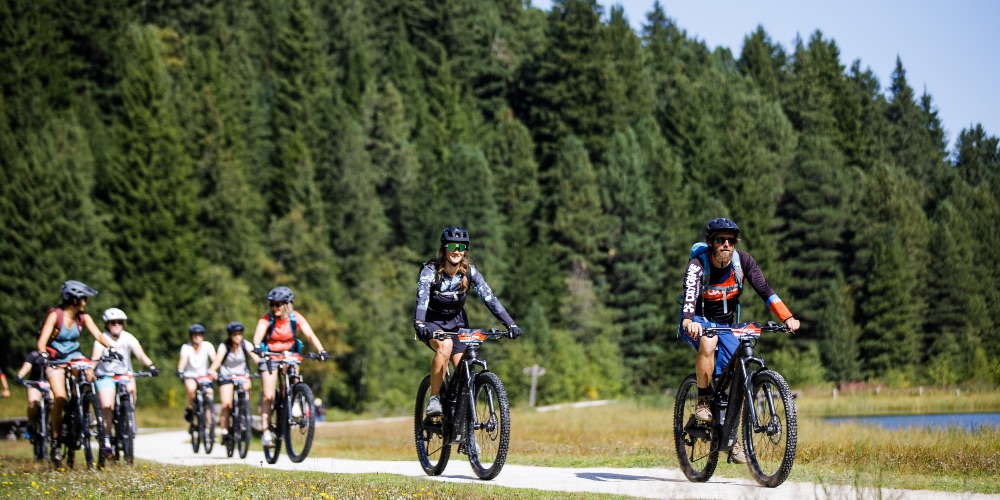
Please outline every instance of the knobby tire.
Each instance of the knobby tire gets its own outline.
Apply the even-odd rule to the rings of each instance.
[[[474,420],[470,422],[466,445],[471,466],[479,479],[488,480],[495,478],[500,472],[505,462],[510,440],[510,411],[508,399],[504,386],[498,376],[491,372],[482,372],[475,376],[474,393],[474,407],[470,415]]]
[[[433,476],[442,474],[448,462],[451,451],[451,445],[444,445],[444,417],[427,418],[425,413],[426,405],[431,393],[429,376],[425,376],[419,385],[417,390],[414,413],[414,435],[417,455],[421,465],[426,474]]]
[[[786,480],[792,468],[796,452],[797,442],[797,417],[794,399],[787,383],[780,374],[771,370],[762,370],[753,375],[750,401],[754,406],[760,426],[766,428],[761,432],[755,432],[750,418],[749,404],[745,405],[743,417],[743,441],[749,469],[755,480],[764,487],[777,487]]]
[[[290,460],[294,463],[302,462],[309,454],[314,437],[315,427],[315,412],[313,394],[308,385],[300,382],[294,385],[291,392],[291,402],[289,414],[289,419],[284,427],[287,452]]]
[[[237,430],[237,436],[230,435],[230,440],[238,439],[238,448],[240,458],[246,458],[248,452],[251,436],[250,409],[248,397],[245,393],[240,395],[238,403],[239,413],[236,426]]]
[[[691,374],[681,382],[675,399],[673,425],[675,448],[679,464],[685,476],[692,482],[706,482],[712,477],[718,464],[719,454],[716,448],[713,428],[710,423],[702,425],[695,417],[698,390],[695,375]],[[693,435],[692,431],[704,434],[700,436]]]

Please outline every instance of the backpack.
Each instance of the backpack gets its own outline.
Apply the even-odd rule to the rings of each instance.
[[[244,340],[240,342],[240,347],[244,354],[246,364],[249,372],[250,371],[251,361],[252,358],[250,357],[249,352],[246,347],[247,342],[248,341]],[[225,357],[227,358],[234,352],[227,347],[227,352]],[[271,324],[271,329],[273,329],[273,318]],[[268,339],[270,335],[270,328],[268,334]],[[225,342],[222,343],[225,345]]]
[[[46,318],[53,312],[58,311],[59,313],[56,317],[56,321],[54,327],[54,335],[51,335],[49,340],[50,344],[58,334],[58,333],[63,327],[64,314],[62,314],[62,308],[58,307],[50,308],[46,313]],[[86,313],[80,311],[77,315],[76,320],[78,327],[81,328],[81,333],[84,324]],[[40,337],[41,329],[44,325],[44,319],[43,324],[36,332],[36,338]]]
[[[46,319],[51,312],[58,311],[53,329],[53,333],[48,340],[47,345],[47,351],[50,358],[54,358],[57,357],[58,353],[54,348],[49,347],[58,335],[63,326],[64,315],[62,308],[58,307],[50,308],[46,313]],[[83,312],[79,312],[76,317],[76,321],[82,335],[84,325],[84,320],[87,315]],[[43,324],[36,332],[36,339],[40,338],[41,330],[44,325],[45,320],[43,320]]]
[[[707,290],[718,290],[722,292],[724,297],[732,290],[732,286],[709,285],[710,273],[710,265],[707,242],[697,242],[692,247],[689,254],[690,259],[698,258],[702,265],[703,271],[701,278],[701,292],[703,293]],[[736,281],[736,288],[742,292],[744,274],[742,268],[738,251],[734,249],[732,263]],[[682,292],[677,299],[678,305],[683,305],[684,299],[684,295]],[[740,311],[740,305],[737,306],[735,321],[739,323]],[[683,318],[682,311],[679,314],[678,324],[679,326]],[[727,303],[724,299],[724,311],[728,312],[727,307]],[[682,334],[682,329],[678,326],[678,335]]]
[[[296,315],[294,311],[289,315],[290,327],[293,338],[294,352],[301,352],[302,342],[297,337],[297,330]],[[275,318],[273,312],[269,312],[268,315],[269,321],[269,325],[266,331],[263,343],[266,345],[269,341],[273,332],[275,324]]]

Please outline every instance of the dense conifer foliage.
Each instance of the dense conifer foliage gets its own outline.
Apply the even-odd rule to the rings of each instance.
[[[797,337],[767,339],[780,358],[824,365],[789,373],[822,374],[792,384],[874,379],[897,383],[1000,383],[1000,335],[993,329],[1000,314],[1000,265],[994,264],[1000,216],[1000,140],[977,124],[957,132],[952,152],[929,91],[917,95],[898,60],[890,82],[880,82],[860,61],[842,62],[836,42],[818,32],[784,47],[759,27],[738,47],[711,48],[687,34],[658,2],[634,31],[622,11],[591,0],[556,0],[548,13],[516,0],[457,1],[257,0],[182,2],[4,0],[0,5],[0,317],[0,353],[8,374],[34,345],[35,332],[65,279],[80,279],[102,292],[89,306],[96,317],[107,306],[126,310],[132,330],[162,366],[171,366],[190,322],[205,323],[217,343],[231,319],[253,325],[264,311],[264,294],[277,283],[295,288],[297,305],[334,355],[334,362],[305,368],[327,404],[353,410],[404,409],[429,365],[430,351],[411,338],[418,266],[434,255],[441,228],[455,223],[470,229],[472,259],[525,332],[520,340],[487,346],[488,358],[515,401],[527,399],[528,382],[521,369],[535,363],[547,368],[537,394],[541,403],[659,392],[693,369],[693,351],[676,341],[677,303],[688,250],[710,217],[730,216],[744,228],[741,248],[750,251],[804,328]],[[747,288],[743,319],[772,319],[760,300]],[[467,307],[475,325],[498,326],[474,296]]]

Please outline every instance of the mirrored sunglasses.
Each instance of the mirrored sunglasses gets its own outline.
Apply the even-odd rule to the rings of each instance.
[[[464,243],[448,243],[444,246],[448,252],[453,252],[457,250],[461,252],[465,252],[469,246]]]

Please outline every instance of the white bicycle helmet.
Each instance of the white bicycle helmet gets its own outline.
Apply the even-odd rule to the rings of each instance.
[[[127,320],[127,316],[121,309],[115,308],[109,308],[104,311],[103,316],[103,320],[106,322],[117,320]]]

